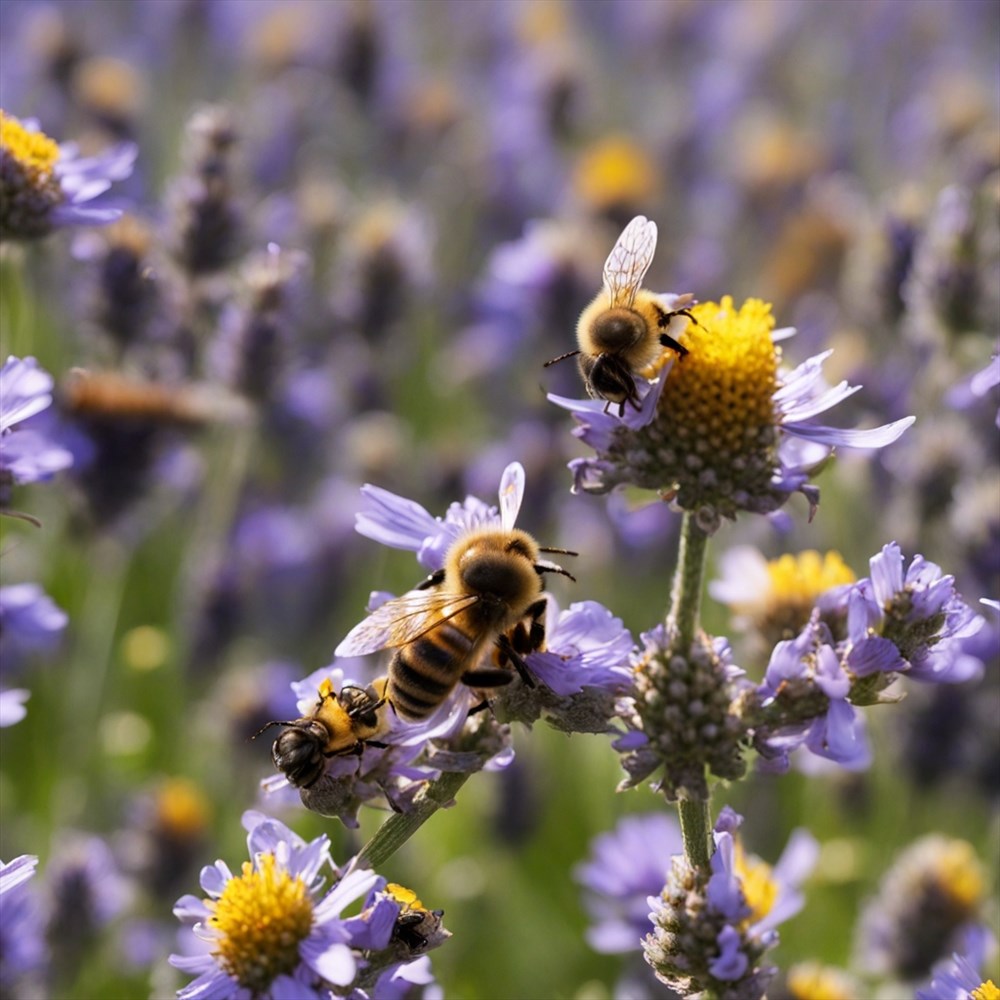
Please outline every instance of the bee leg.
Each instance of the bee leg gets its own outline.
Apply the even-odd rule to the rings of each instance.
[[[672,337],[665,333],[660,333],[659,337],[659,341],[662,346],[667,347],[679,354],[681,358],[689,354],[689,350]]]
[[[420,590],[428,589],[432,587],[440,585],[445,580],[445,570],[442,568],[429,575],[424,581],[417,585],[415,589]]]
[[[529,687],[536,687],[534,680],[531,676],[524,661],[507,635],[501,635],[496,641],[497,645],[517,671],[525,685]]]
[[[502,668],[479,667],[475,669],[467,671],[461,675],[461,681],[468,686],[476,688],[490,688],[503,686],[512,682],[513,676],[509,670]],[[514,651],[501,648],[501,651],[509,656]]]
[[[468,715],[476,714],[490,708],[489,700],[484,700],[469,710]]]

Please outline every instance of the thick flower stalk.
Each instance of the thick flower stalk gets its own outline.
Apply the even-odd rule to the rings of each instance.
[[[789,330],[775,331],[771,306],[753,298],[737,309],[729,296],[717,303],[703,303],[690,309],[696,322],[687,327],[683,337],[689,354],[666,370],[652,384],[638,411],[627,410],[620,419],[597,401],[575,401],[549,397],[574,412],[579,425],[573,433],[596,451],[596,457],[571,461],[575,492],[605,493],[624,483],[658,491],[678,509],[692,513],[701,529],[712,535],[724,519],[734,520],[741,511],[768,514],[780,508],[795,491],[805,494],[813,512],[819,500],[818,488],[809,481],[835,447],[879,449],[897,439],[914,421],[913,416],[870,430],[840,429],[814,424],[812,420],[861,388],[843,382],[831,388],[822,383],[822,365],[831,352],[817,355],[790,372],[782,371],[779,341],[789,334]]]
[[[33,240],[42,238],[58,228],[76,225],[109,223],[121,215],[121,209],[91,204],[108,190],[113,182],[125,179],[131,174],[137,151],[135,143],[122,143],[94,157],[80,158],[74,146],[61,146],[38,129],[37,122],[19,119],[0,111],[0,240]]]

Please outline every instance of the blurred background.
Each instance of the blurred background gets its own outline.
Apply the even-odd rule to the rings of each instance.
[[[295,717],[290,683],[325,665],[375,589],[403,591],[423,575],[408,553],[392,553],[352,531],[362,482],[413,498],[435,515],[470,492],[493,503],[502,468],[516,459],[528,470],[521,524],[544,543],[577,549],[576,583],[553,582],[558,600],[602,600],[637,636],[664,615],[680,517],[644,496],[573,497],[566,462],[584,451],[545,394],[582,395],[572,363],[542,369],[543,362],[573,348],[576,317],[599,287],[603,261],[624,223],[640,212],[657,221],[661,238],[646,286],[705,299],[763,297],[797,337],[782,346],[790,365],[832,347],[827,376],[865,385],[834,417],[846,427],[918,415],[916,426],[883,454],[840,457],[819,479],[824,499],[814,522],[794,500],[781,520],[745,519],[714,537],[709,558],[746,543],[766,554],[835,548],[858,577],[886,541],[941,563],[970,603],[1000,594],[1000,482],[995,399],[962,391],[996,351],[1000,319],[1000,7],[992,0],[746,0],[271,2],[267,0],[5,0],[0,7],[0,105],[87,154],[124,140],[138,144],[136,170],[110,194],[126,215],[108,228],[78,228],[0,253],[1,354],[32,355],[61,382],[74,367],[121,371],[164,383],[183,412],[150,411],[126,422],[83,412],[63,390],[60,419],[76,461],[54,481],[15,489],[11,505],[43,524],[2,518],[2,584],[37,583],[69,620],[42,641],[17,649],[5,621],[4,684],[31,690],[26,719],[0,731],[0,858],[37,853],[47,912],[79,914],[53,937],[53,997],[169,996],[183,979],[165,965],[177,931],[171,907],[217,857],[235,866],[246,856],[240,814],[253,806],[279,815],[303,837],[329,833],[338,861],[357,851],[385,815],[368,809],[354,832],[287,801],[261,800],[271,740],[247,741],[269,719]],[[447,997],[612,997],[629,960],[590,951],[575,866],[623,813],[669,810],[647,789],[615,794],[621,772],[607,738],[564,735],[540,726],[515,733],[516,762],[504,773],[475,775],[453,809],[436,815],[382,872],[444,912],[454,938],[431,957]],[[965,687],[913,690],[901,705],[868,710],[876,761],[870,772],[753,777],[714,796],[745,813],[749,848],[773,863],[794,827],[805,824],[825,845],[801,915],[783,928],[778,965],[810,958],[848,966],[860,907],[901,849],[932,830],[969,841],[988,868],[985,897],[996,896],[999,780],[997,615],[982,633],[983,681]],[[757,680],[766,663],[717,602],[705,600],[705,627],[733,639],[738,662]],[[85,867],[99,857],[115,897],[80,904]]]

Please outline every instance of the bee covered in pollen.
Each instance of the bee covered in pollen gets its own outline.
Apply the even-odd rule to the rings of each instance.
[[[328,677],[319,684],[319,698],[312,714],[292,721],[271,721],[255,734],[254,738],[276,724],[288,727],[275,741],[272,748],[272,758],[277,769],[296,787],[309,788],[323,775],[330,757],[352,755],[361,756],[366,746],[384,748],[388,745],[377,740],[389,730],[388,707],[385,695],[387,679],[381,676],[366,688],[345,684],[338,693]]]
[[[662,364],[667,349],[683,358],[689,352],[671,333],[680,331],[679,320],[694,321],[689,309],[697,303],[690,293],[682,295],[656,294],[640,286],[652,262],[657,242],[657,224],[643,216],[635,216],[623,230],[604,265],[602,289],[582,312],[577,325],[577,349],[546,362],[545,367],[570,357],[578,356],[578,367],[588,393],[593,398],[606,400],[608,405],[618,404],[621,417],[627,402],[639,409],[640,397],[634,380],[637,375],[654,379]]]
[[[389,668],[385,697],[401,720],[412,723],[427,719],[446,699],[459,682],[476,689],[499,687],[512,682],[515,669],[527,685],[533,686],[522,656],[541,648],[544,638],[545,601],[541,576],[549,572],[572,576],[559,565],[540,558],[540,552],[574,553],[539,546],[531,535],[513,526],[523,497],[524,471],[516,462],[506,469],[500,487],[500,521],[466,528],[449,544],[442,567],[416,589],[382,604],[350,632],[336,649],[336,656],[362,655],[386,648],[395,649]],[[492,652],[491,665],[483,665]]]
[[[408,956],[418,955],[440,944],[450,934],[441,927],[444,910],[428,910],[412,890],[397,883],[388,883],[385,888],[385,893],[400,906],[392,932],[391,941],[402,946]]]

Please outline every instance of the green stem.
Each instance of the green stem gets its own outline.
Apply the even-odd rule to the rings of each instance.
[[[693,800],[681,799],[678,803],[678,808],[684,851],[686,857],[692,868],[708,870],[711,856],[711,820],[708,800]]]
[[[698,527],[692,514],[684,513],[677,566],[673,584],[668,622],[675,629],[674,648],[684,656],[688,656],[699,629],[699,616],[705,571],[708,536]],[[685,855],[693,868],[707,870],[711,855],[711,819],[708,799],[681,799],[678,804],[681,829]]]
[[[471,772],[443,772],[439,778],[427,785],[415,799],[413,811],[394,814],[383,823],[358,855],[355,863],[356,867],[377,868],[387,860],[439,809],[451,805],[458,791],[471,776]]]
[[[700,605],[704,579],[708,536],[698,527],[692,514],[686,512],[683,518],[678,561],[673,584],[669,617],[677,635],[677,649],[688,651],[698,630]]]

